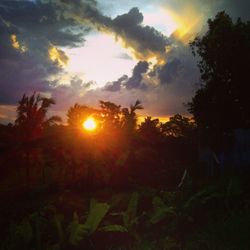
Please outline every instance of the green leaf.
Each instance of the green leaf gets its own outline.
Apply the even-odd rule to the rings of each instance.
[[[98,231],[109,232],[128,232],[128,230],[123,226],[115,224],[111,225],[108,225],[103,227],[98,230]]]
[[[188,209],[192,208],[194,204],[203,200],[203,202],[207,202],[210,198],[215,197],[217,196],[216,187],[211,185],[204,188],[200,191],[199,191],[190,197],[186,203],[184,205],[184,209]],[[215,196],[213,195],[216,194]]]
[[[129,201],[128,207],[123,217],[123,221],[126,228],[130,228],[132,226],[137,223],[137,218],[136,213],[137,215],[138,202],[139,196],[137,192],[133,192]]]
[[[161,198],[157,196],[158,197],[154,197],[152,201],[154,209],[153,213],[150,219],[150,222],[153,224],[157,223],[164,219],[168,216],[171,215],[175,215],[175,212],[173,207],[168,206],[163,202]]]
[[[87,218],[85,223],[84,224],[85,228],[87,229],[89,234],[93,233],[97,228],[104,217],[110,208],[110,205],[106,203],[101,203],[93,199],[91,199],[90,206],[90,210]]]
[[[77,245],[77,243],[81,241],[88,233],[87,229],[84,225],[79,223],[79,219],[77,213],[74,213],[72,222],[70,223],[68,227],[69,235],[69,242],[73,245]]]

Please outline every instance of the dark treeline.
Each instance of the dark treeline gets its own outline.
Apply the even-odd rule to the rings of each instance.
[[[110,102],[100,101],[100,109],[94,109],[84,105],[76,104],[67,111],[68,125],[60,125],[60,117],[47,117],[47,111],[54,102],[52,99],[41,97],[36,93],[29,97],[24,95],[17,108],[17,118],[14,125],[1,126],[1,148],[3,172],[2,178],[10,181],[9,185],[20,191],[22,187],[28,189],[32,186],[41,184],[45,185],[50,184],[64,186],[70,185],[95,186],[129,186],[131,181],[136,183],[156,185],[164,185],[170,188],[178,185],[184,170],[194,165],[197,145],[195,138],[196,126],[192,120],[178,114],[170,118],[168,122],[162,123],[157,119],[147,118],[138,126],[136,111],[143,108],[140,102],[136,101],[130,108],[125,108]],[[94,118],[97,124],[96,131],[88,131],[84,129],[83,122],[90,117]],[[13,174],[19,177],[14,181]]]

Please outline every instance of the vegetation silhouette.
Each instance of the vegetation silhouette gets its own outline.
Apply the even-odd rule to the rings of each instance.
[[[73,129],[81,130],[83,122],[90,116],[93,116],[96,112],[96,110],[87,106],[78,104],[76,103],[72,108],[71,106],[67,113],[67,122],[70,128],[71,127]]]
[[[143,106],[142,106],[140,101],[138,100],[137,100],[134,105],[130,105],[130,109],[126,108],[124,108],[122,109],[123,121],[122,126],[125,131],[127,131],[128,135],[134,132],[136,128],[137,124],[137,122],[136,111],[139,110],[143,109]]]
[[[249,110],[250,104],[250,100],[248,95],[249,79],[248,67],[250,55],[250,22],[243,22],[240,18],[234,23],[229,15],[224,12],[219,12],[213,20],[208,19],[208,30],[206,34],[201,37],[197,37],[194,41],[190,43],[194,54],[199,56],[198,66],[200,70],[202,83],[189,105],[189,109],[198,125],[202,135],[206,137],[204,143],[212,145],[215,147],[222,147],[228,144],[228,137],[232,129],[239,128],[249,128],[250,124],[250,114]]]
[[[17,111],[17,118],[15,121],[15,126],[22,131],[20,133],[22,137],[21,139],[28,142],[31,141],[36,140],[42,137],[42,134],[45,127],[56,123],[61,122],[61,118],[57,116],[53,116],[47,119],[46,116],[49,107],[56,102],[51,98],[42,97],[38,94],[35,93],[29,97],[24,94],[21,100],[19,101]]]
[[[37,164],[38,158],[39,153],[36,146],[37,141],[42,138],[43,134],[45,128],[54,124],[61,122],[61,118],[57,116],[53,116],[49,118],[46,117],[47,112],[49,107],[53,104],[55,104],[54,100],[50,98],[42,97],[38,94],[35,93],[29,97],[24,94],[22,98],[19,102],[17,109],[17,118],[15,121],[15,127],[17,131],[18,135],[19,142],[21,143],[21,149],[24,154],[24,159],[26,167],[26,185],[29,190],[30,183],[30,170],[31,166]],[[42,171],[43,175],[44,177],[44,171]]]

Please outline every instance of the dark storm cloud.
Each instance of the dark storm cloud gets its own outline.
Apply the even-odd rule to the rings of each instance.
[[[248,0],[217,0],[219,1],[214,1],[214,5],[213,3],[211,14],[214,15],[219,11],[225,11],[235,20],[240,17],[241,18],[246,21],[246,20],[250,20],[250,1]]]
[[[179,1],[173,0],[169,0],[168,5],[170,6],[178,13],[183,6],[187,6],[187,5],[196,7],[201,12],[205,13],[207,14],[206,18],[210,18],[213,16],[219,11],[225,10],[229,14],[235,18],[241,17],[245,19],[249,19],[250,15],[250,1],[248,0],[202,0],[204,1],[196,0],[185,0]],[[163,5],[166,4],[166,0],[158,0],[159,3]]]
[[[141,89],[146,89],[146,85],[142,82],[143,77],[142,75],[147,72],[149,66],[148,62],[144,61],[141,61],[134,67],[132,77],[128,79],[128,80],[125,85],[127,89],[134,89],[132,88]]]
[[[57,73],[59,70],[56,64],[51,62],[48,58],[47,54],[47,50],[43,47],[39,48],[39,53],[35,53],[32,51],[23,52],[19,49],[12,46],[11,37],[14,33],[16,37],[17,41],[21,36],[19,31],[17,27],[1,18],[0,19],[0,41],[1,39],[0,48],[0,86],[1,90],[0,99],[0,103],[7,104],[16,103],[21,96],[25,93],[30,93],[35,90],[45,92],[49,89],[49,86],[45,76],[55,73]],[[19,44],[20,48],[22,45],[21,40],[20,38]],[[44,54],[47,56],[42,56]]]
[[[114,92],[119,91],[125,88],[128,89],[139,89],[146,90],[147,87],[143,81],[143,74],[147,72],[149,67],[149,66],[148,62],[144,61],[139,61],[137,65],[135,66],[133,70],[132,75],[130,78],[126,75],[124,75],[118,79],[118,80],[107,84],[104,88],[104,90]]]
[[[0,86],[1,90],[0,99],[0,103],[9,104],[16,103],[21,96],[25,93],[29,93],[35,90],[45,92],[49,89],[48,83],[45,78],[48,75],[58,72],[57,66],[50,61],[44,57],[42,61],[40,61],[41,57],[33,56],[31,52],[24,53],[17,49],[12,47],[11,42],[11,35],[18,33],[16,28],[12,25],[8,24],[0,19],[0,41],[1,39],[0,48]],[[19,35],[16,35],[17,39],[18,39]],[[48,53],[45,50],[44,53]]]
[[[46,92],[50,90],[50,86],[48,82],[45,77],[50,74],[56,69],[52,67],[50,68],[38,63],[30,58],[18,57],[14,61],[8,59],[4,61],[0,60],[1,69],[0,70],[0,86],[1,88],[0,103],[7,104],[16,104],[17,102],[24,93],[30,94],[35,91],[42,92]]]
[[[101,14],[97,7],[97,2],[93,0],[54,0],[50,1],[44,0],[40,1],[1,1],[0,8],[0,76],[1,94],[0,103],[16,103],[20,96],[25,92],[37,91],[46,92],[54,91],[49,83],[49,78],[63,71],[58,62],[51,62],[48,53],[49,49],[55,46],[61,46],[74,47],[84,43],[84,35],[93,27],[105,32],[113,33],[117,38],[121,38],[126,47],[131,47],[138,58],[146,59],[154,54],[157,58],[165,54],[165,47],[168,43],[167,38],[153,28],[148,26],[142,26],[143,16],[137,8],[133,8],[127,13],[112,19]],[[143,88],[144,84],[141,83],[142,77],[141,72],[137,73],[137,69],[148,67],[144,61],[144,64],[139,64],[133,73],[132,77],[128,79],[120,79],[108,89],[115,91],[121,86],[129,89],[136,88]],[[15,49],[10,38],[14,35],[17,44]],[[58,54],[62,55],[62,51],[58,49]]]
[[[50,92],[53,90],[48,78],[59,73],[63,70],[57,61],[52,62],[47,51],[54,46],[64,46],[73,47],[83,43],[83,35],[88,30],[75,24],[73,20],[58,20],[56,10],[52,4],[43,4],[38,1],[36,3],[28,1],[1,1],[0,8],[0,84],[1,91],[0,98],[0,103],[7,104],[15,104],[24,93],[30,94],[35,91],[44,92]],[[57,49],[58,56],[66,62],[67,56],[59,49]]]
[[[85,24],[87,23],[102,31],[112,33],[118,38],[122,40],[126,48],[127,47],[132,48],[133,52],[137,58],[141,60],[145,60],[151,57],[155,57],[159,59],[159,60],[163,60],[165,55],[165,47],[169,45],[169,41],[166,36],[165,36],[152,27],[142,25],[143,20],[143,16],[138,8],[133,8],[127,13],[120,15],[113,19],[109,17],[102,15],[100,11],[97,9],[97,5],[95,1],[80,1],[76,0],[72,1],[59,0],[55,0],[54,2],[60,10],[59,17],[63,17],[64,19],[68,19],[73,20],[77,22]]]
[[[104,89],[108,91],[114,92],[118,91],[122,90],[121,89],[126,83],[128,79],[128,76],[126,75],[124,75],[117,80],[118,81],[114,81],[111,83],[107,83],[107,84]]]
[[[159,68],[158,72],[159,76],[159,79],[162,84],[167,83],[173,82],[173,81],[177,76],[179,74],[179,70],[181,66],[181,61],[179,59],[175,58],[171,61],[166,63],[166,64]]]
[[[57,12],[54,5],[48,4],[35,3],[27,1],[3,1],[0,7],[0,14],[4,20],[8,21],[14,26],[18,28],[20,33],[27,38],[30,36],[41,38],[46,38],[48,41],[57,46],[76,46],[83,42],[82,34],[84,33],[84,26],[81,31],[79,26],[77,31],[73,32],[75,24],[73,20],[69,20],[61,19],[60,22],[57,18]]]
[[[128,13],[118,16],[112,20],[112,24],[111,29],[113,29],[117,35],[122,37],[126,45],[135,49],[135,54],[141,59],[146,59],[151,56],[156,55],[159,59],[163,59],[165,52],[165,48],[169,43],[168,39],[154,28],[149,26],[142,26],[143,16],[140,12],[138,8],[132,8]]]
[[[200,78],[199,71],[197,67],[197,63],[189,48],[181,43],[177,43],[168,53],[168,61],[162,65],[155,65],[153,69],[144,62],[139,62],[139,64],[135,66],[132,76],[122,83],[118,81],[113,82],[114,86],[109,86],[105,88],[102,94],[109,97],[111,101],[115,101],[122,97],[129,103],[133,102],[135,98],[140,99],[145,107],[147,113],[155,116],[166,116],[173,115],[177,113],[188,114],[187,109],[184,104],[190,101],[190,100],[194,94]],[[128,83],[132,84],[133,88],[128,88]],[[112,91],[112,98],[107,92]]]

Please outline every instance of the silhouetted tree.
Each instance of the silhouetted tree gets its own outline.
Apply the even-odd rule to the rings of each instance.
[[[224,12],[219,12],[216,16],[214,20],[208,19],[208,32],[202,37],[198,37],[190,44],[194,55],[198,55],[199,59],[198,66],[200,70],[202,83],[200,88],[196,93],[189,105],[189,110],[193,115],[198,127],[202,143],[212,146],[216,151],[229,146],[231,130],[235,128],[250,128],[250,113],[249,82],[250,41],[250,22],[242,22],[240,18],[234,23],[230,17]]]
[[[139,125],[139,127],[138,131],[141,136],[148,141],[153,143],[156,140],[161,136],[161,125],[159,121],[159,119],[151,119],[153,118],[149,116],[147,117],[146,117],[144,121]]]
[[[42,134],[45,127],[56,123],[61,122],[61,118],[57,116],[53,116],[47,119],[46,115],[49,107],[53,104],[55,104],[54,100],[51,98],[42,97],[38,94],[35,93],[29,97],[24,94],[22,98],[19,102],[17,109],[17,118],[15,121],[15,126],[21,129],[22,133],[22,136],[25,141],[31,141],[40,138]]]
[[[134,131],[136,129],[137,121],[136,110],[140,110],[143,109],[143,106],[142,106],[140,101],[138,100],[137,100],[134,105],[130,105],[130,109],[126,108],[124,108],[122,109],[123,119],[123,123],[122,127],[124,128],[126,132],[130,133]]]
[[[191,136],[195,128],[195,124],[194,123],[190,118],[182,116],[183,115],[177,114],[172,117],[170,117],[169,121],[161,125],[162,132],[167,136],[180,137],[184,137],[186,138]]]
[[[92,108],[89,107],[85,105],[81,105],[76,103],[72,108],[71,106],[67,113],[67,121],[70,128],[77,129],[77,130],[80,129],[82,130],[82,125],[84,121],[85,120],[90,116],[95,116],[98,112],[96,109]]]
[[[198,37],[190,44],[194,55],[198,54],[199,60],[198,65],[201,73],[202,87],[197,91],[190,104],[190,110],[199,126],[206,129],[224,131],[228,129],[250,126],[250,101],[248,88],[249,82],[250,39],[250,22],[242,22],[240,18],[234,24],[230,17],[225,12],[221,12],[216,15],[214,20],[208,19],[208,32],[202,37]]]
[[[100,114],[100,118],[102,122],[102,125],[104,129],[111,129],[120,128],[121,126],[121,117],[122,115],[121,110],[121,106],[108,101],[102,101],[101,99],[100,104],[100,109],[101,107]]]
[[[78,135],[84,135],[83,132],[83,123],[88,117],[96,115],[98,111],[93,108],[89,107],[85,105],[81,105],[76,103],[72,108],[71,106],[67,113],[67,120],[70,130],[69,136],[68,139],[68,148],[69,154],[68,169],[67,169],[71,176],[71,181],[75,183],[77,176],[77,171],[82,170],[86,168],[85,164],[83,164],[85,158],[85,162],[86,160],[86,155],[88,154],[85,141],[83,137]]]
[[[56,123],[61,122],[61,118],[57,116],[53,116],[47,119],[47,112],[49,107],[53,104],[55,104],[54,100],[51,98],[42,97],[38,94],[35,93],[29,97],[24,94],[22,98],[19,102],[17,109],[17,118],[15,121],[15,126],[18,130],[19,138],[22,144],[22,147],[25,152],[26,166],[26,184],[29,189],[30,182],[30,171],[32,152],[34,148],[34,142],[35,142],[42,137],[45,127]]]

